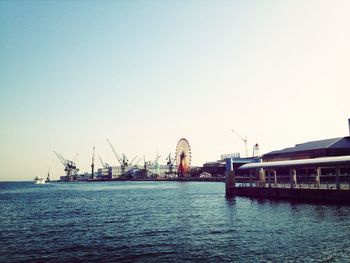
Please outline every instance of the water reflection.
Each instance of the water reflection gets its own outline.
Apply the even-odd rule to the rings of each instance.
[[[225,197],[226,199],[226,203],[230,208],[230,206],[234,206],[236,203],[236,197]]]

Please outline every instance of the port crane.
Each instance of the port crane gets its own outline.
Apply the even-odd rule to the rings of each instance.
[[[137,166],[142,159],[142,157],[140,157],[136,162],[134,165],[135,166]]]
[[[151,161],[146,161],[144,157],[144,168],[146,171],[148,166],[149,167],[153,165]]]
[[[77,153],[74,158],[73,161],[73,162],[77,163],[77,160],[79,153]]]
[[[246,158],[248,156],[247,141],[248,141],[247,137],[244,137],[244,138],[238,134],[235,130],[231,129],[232,132],[240,139],[244,142],[245,146],[245,154]]]
[[[143,169],[142,171],[145,177],[148,177],[149,171],[149,166],[151,166],[151,162],[150,161],[146,161],[145,155],[143,155]]]
[[[158,166],[160,164],[158,162],[161,157],[161,155],[158,155],[158,153],[153,163],[154,166]]]
[[[161,157],[161,155],[157,155],[155,159],[153,160],[155,161],[149,160],[150,161],[146,161],[145,156],[143,156],[144,162],[144,167],[148,166],[153,167],[157,166],[158,165],[158,161]]]
[[[121,167],[122,165],[122,159],[121,159],[116,151],[113,146],[110,140],[108,138],[107,140],[108,142],[112,150],[112,151],[114,154],[117,160],[120,165]]]
[[[108,163],[104,163],[101,157],[100,156],[99,154],[98,157],[100,161],[103,168],[107,169],[109,166],[109,164]]]
[[[122,165],[121,163],[122,169],[124,166],[124,168],[128,166],[129,165],[129,161],[124,153],[123,155],[122,153]]]
[[[61,154],[54,151],[55,154],[60,161],[64,167],[64,172],[65,170],[67,180],[76,180],[77,176],[77,174],[79,170],[76,165],[76,163],[70,160],[64,158]],[[78,153],[76,156],[77,157]]]
[[[136,160],[137,156],[136,156],[130,161],[129,165],[132,166],[134,161]]]
[[[151,161],[149,161],[149,166],[151,167],[151,171],[154,173],[159,175],[159,162],[158,162],[161,157],[161,155],[158,155],[158,151],[157,149],[156,156],[156,157],[153,162]]]
[[[143,163],[144,163],[143,167],[144,172],[146,175],[147,176],[150,174],[152,174],[154,170],[159,170],[159,164],[158,162],[161,157],[162,156],[157,154],[159,153],[157,151],[156,157],[153,162],[152,160],[146,161],[146,159],[144,155],[143,158]],[[137,163],[141,160],[140,158]]]
[[[110,140],[108,138],[107,140],[119,164],[120,164],[122,176],[124,174],[126,169],[129,165],[129,163],[128,159],[127,159],[125,154],[122,154],[122,155],[121,159],[118,154],[114,148]]]
[[[168,173],[171,174],[173,173],[173,166],[175,161],[175,157],[173,158],[171,157],[171,153],[169,153],[166,159],[167,161],[167,165],[169,170]]]

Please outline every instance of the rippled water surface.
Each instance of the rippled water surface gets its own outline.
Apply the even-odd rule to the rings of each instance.
[[[75,261],[88,262],[245,262],[277,261],[308,262],[350,262],[350,206],[344,206],[281,202],[243,198],[226,199],[224,195],[224,183],[199,182],[97,182],[95,183],[52,183],[44,185],[35,185],[31,183],[0,183],[0,262],[71,262]]]

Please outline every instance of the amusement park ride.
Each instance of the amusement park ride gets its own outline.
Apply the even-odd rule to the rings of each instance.
[[[180,177],[184,177],[188,175],[189,173],[191,162],[191,151],[189,143],[186,138],[181,138],[178,143],[176,149],[175,157],[176,163],[178,167],[178,176]]]

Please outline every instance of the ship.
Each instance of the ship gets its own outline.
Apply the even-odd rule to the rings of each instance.
[[[34,184],[45,184],[45,179],[44,178],[40,178],[36,176],[34,179]]]

